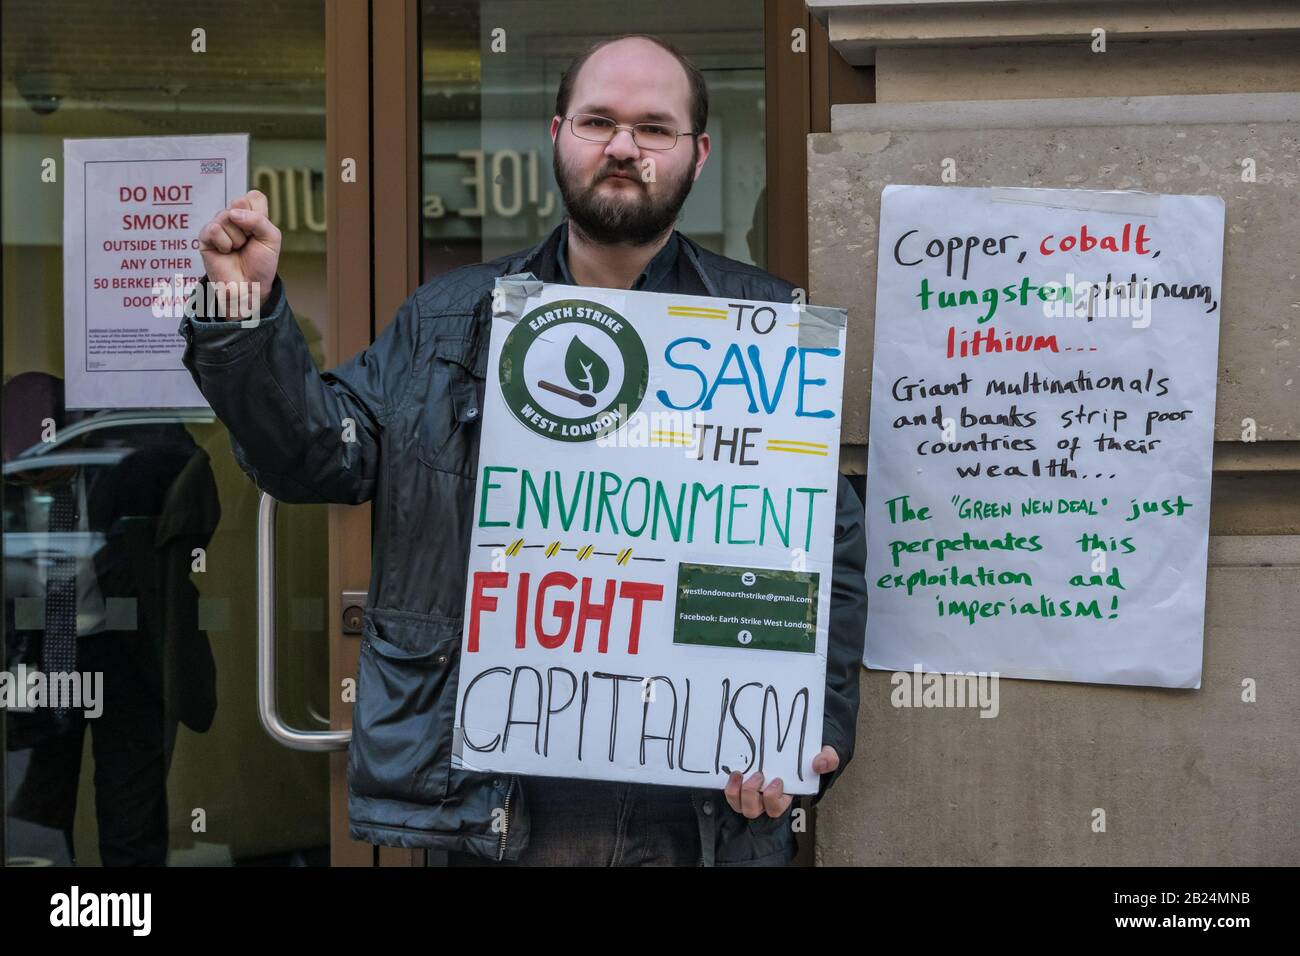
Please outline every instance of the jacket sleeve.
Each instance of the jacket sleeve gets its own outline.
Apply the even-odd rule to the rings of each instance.
[[[867,603],[867,589],[865,577],[865,517],[862,503],[846,477],[839,475],[835,544],[833,564],[824,715],[823,743],[833,747],[841,760],[837,770],[821,776],[819,793],[811,800],[814,806],[844,770],[853,756],[859,704],[859,680],[864,650]]]
[[[238,321],[215,321],[187,315],[178,329],[187,341],[182,360],[219,419],[227,426],[236,461],[261,490],[286,503],[360,503],[373,498],[380,469],[380,439],[392,409],[401,402],[398,390],[409,384],[419,335],[419,316],[413,297],[402,305],[396,318],[371,346],[331,371],[320,373],[290,308],[278,275],[265,304],[270,310],[251,328]],[[204,295],[205,279],[194,295]]]

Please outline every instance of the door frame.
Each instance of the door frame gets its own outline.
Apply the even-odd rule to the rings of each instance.
[[[369,346],[418,283],[419,235],[418,103],[418,0],[326,0],[326,258],[328,278],[327,364],[335,365]],[[342,633],[342,591],[368,589],[371,560],[371,505],[329,505],[329,584],[330,728],[351,729],[353,705],[341,693],[345,680],[356,680],[359,638]],[[354,841],[348,836],[347,750],[330,753],[330,866],[425,865],[424,853]],[[354,163],[355,175],[344,179],[347,161]]]
[[[830,44],[827,29],[807,8],[804,0],[765,0],[764,41],[765,50],[767,270],[807,291],[808,285],[807,136],[812,133],[831,132],[831,106],[840,103],[874,103],[874,67],[852,68]],[[801,49],[795,49],[795,30],[803,30]]]
[[[335,365],[369,346],[419,283],[420,234],[419,99],[419,0],[326,0],[326,148],[328,313],[327,362]],[[330,728],[351,729],[353,704],[343,699],[344,680],[356,680],[360,639],[342,632],[343,590],[367,591],[371,571],[372,505],[329,505]],[[348,836],[347,750],[330,754],[330,866],[425,866],[425,851],[377,846],[353,840]],[[344,182],[345,162],[355,163],[355,176]]]

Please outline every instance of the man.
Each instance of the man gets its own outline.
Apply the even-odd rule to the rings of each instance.
[[[349,760],[350,835],[374,843],[450,850],[449,862],[783,865],[795,855],[790,797],[779,780],[733,774],[719,800],[717,791],[471,773],[451,767],[453,718],[494,278],[524,272],[548,282],[791,302],[794,287],[759,269],[706,251],[673,229],[679,211],[710,153],[703,76],[668,43],[642,34],[597,43],[574,61],[561,82],[551,126],[556,177],[569,217],[537,247],[441,275],[418,289],[373,346],[332,372],[318,374],[290,314],[275,268],[281,241],[260,192],[237,199],[200,233],[208,279],[259,284],[264,291],[263,318],[252,327],[185,319],[186,366],[230,431],[236,456],[260,487],[282,501],[375,502],[373,564]],[[840,477],[823,744],[813,763],[824,792],[852,755],[865,616],[864,537],[861,502]],[[353,423],[355,441],[342,441],[346,418]]]

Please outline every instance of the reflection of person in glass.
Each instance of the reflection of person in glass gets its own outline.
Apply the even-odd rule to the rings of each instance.
[[[14,377],[4,385],[5,669],[45,675],[73,674],[83,687],[97,683],[100,698],[90,713],[60,700],[8,714],[7,747],[11,752],[10,777],[18,783],[9,811],[11,817],[60,831],[71,862],[76,863],[73,830],[85,732],[90,729],[100,856],[104,865],[160,865],[166,862],[168,831],[166,779],[179,721],[199,733],[210,727],[215,711],[215,669],[206,634],[197,627],[197,592],[189,578],[193,549],[207,546],[221,513],[208,457],[180,423],[142,424],[129,413],[88,415],[64,412],[62,380],[33,371]],[[10,854],[25,855],[21,838],[11,830]]]

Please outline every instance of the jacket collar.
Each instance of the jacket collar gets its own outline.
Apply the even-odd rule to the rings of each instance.
[[[522,262],[511,262],[510,273],[531,273],[534,277],[550,283],[564,283],[565,279],[559,263],[559,247],[565,236],[567,219],[556,226],[541,243],[524,253]],[[692,279],[697,277],[703,288],[702,292],[697,289],[681,291],[718,297],[719,292],[701,263],[698,246],[681,232],[674,229],[674,235],[679,245],[678,259],[684,259]]]
[[[564,233],[564,221],[560,225],[556,226],[541,243],[524,253],[524,261],[518,268],[511,271],[531,273],[534,277],[545,282],[560,283],[564,281],[558,258],[558,249]]]

